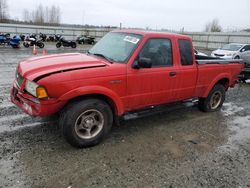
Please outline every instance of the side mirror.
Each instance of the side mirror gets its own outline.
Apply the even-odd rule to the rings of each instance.
[[[141,57],[138,59],[139,60],[135,62],[133,66],[133,68],[137,69],[142,68],[151,68],[152,66],[152,60],[149,58]]]
[[[241,52],[244,52],[245,50],[245,48],[241,49]]]

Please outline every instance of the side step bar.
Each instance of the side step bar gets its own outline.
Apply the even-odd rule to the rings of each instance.
[[[197,99],[189,99],[191,100],[187,100],[180,102],[172,103],[163,105],[153,106],[148,107],[143,109],[130,112],[124,114],[122,117],[123,120],[128,120],[140,118],[144,117],[149,116],[160,113],[173,111],[176,110],[181,109],[185,107],[191,107],[195,105],[198,101]]]

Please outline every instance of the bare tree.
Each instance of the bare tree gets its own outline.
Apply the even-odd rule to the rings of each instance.
[[[50,9],[49,14],[50,17],[48,18],[50,18],[48,23],[55,25],[61,24],[60,23],[60,19],[61,15],[60,8],[55,6],[54,4]]]
[[[5,0],[0,0],[0,22],[8,22],[8,8],[7,1]]]
[[[45,18],[45,23],[49,23],[50,15],[49,8],[47,5],[44,10],[44,16],[45,14],[44,20]]]
[[[24,9],[23,12],[23,21],[27,22],[31,22],[32,20],[30,12],[26,9]]]
[[[33,13],[34,17],[34,21],[33,19],[34,23],[39,24],[43,24],[44,22],[44,9],[42,5],[40,4],[34,11],[34,15]]]
[[[222,27],[220,26],[219,21],[218,19],[213,19],[212,21],[206,24],[205,29],[206,32],[221,32],[222,31]]]
[[[23,13],[23,20],[26,22],[31,22],[37,24],[43,24],[56,25],[60,25],[61,13],[60,8],[53,5],[54,6],[48,7],[49,6],[44,7],[40,4],[36,9],[30,12],[26,9]]]

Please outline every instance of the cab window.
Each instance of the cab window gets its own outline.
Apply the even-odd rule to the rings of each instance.
[[[139,54],[139,58],[147,58],[151,59],[152,63],[152,67],[173,66],[172,49],[172,45],[170,40],[168,39],[149,39],[144,46]]]
[[[181,60],[181,65],[185,66],[192,65],[193,65],[193,57],[191,44],[189,40],[180,40],[178,41],[180,54]]]

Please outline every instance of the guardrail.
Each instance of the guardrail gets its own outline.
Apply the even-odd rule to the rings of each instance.
[[[30,25],[10,24],[4,24],[0,23],[0,33],[10,33],[11,35],[22,34],[26,35],[34,33],[35,34],[43,33],[47,35],[59,34],[63,35],[66,39],[73,40],[75,40],[77,36],[82,35],[88,35],[92,36],[96,38],[101,38],[112,29],[108,28],[84,28],[64,27],[44,26],[34,25]]]
[[[0,23],[0,32],[14,34],[25,34],[25,35],[33,33],[39,34],[40,32],[48,35],[57,34],[61,34],[67,39],[71,40],[75,40],[77,36],[82,35],[89,35],[94,37],[98,40],[111,30],[114,30],[111,28],[87,28],[61,27],[45,26],[31,25],[9,24],[4,24]],[[238,32],[232,33],[225,33],[219,32],[221,33],[198,32],[186,32],[181,34],[189,35],[193,40],[195,47],[201,49],[201,48],[206,49],[214,49],[219,48],[225,44],[230,43],[250,43],[250,33],[247,32],[243,33]]]
[[[189,35],[193,40],[194,46],[201,49],[201,48],[206,49],[216,49],[221,47],[226,44],[231,43],[237,43],[250,44],[250,34],[249,32],[245,32],[225,33],[219,33],[201,32],[187,32],[182,34]]]

